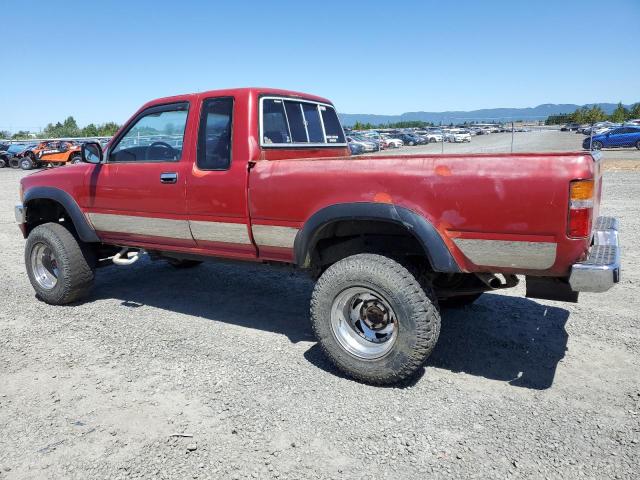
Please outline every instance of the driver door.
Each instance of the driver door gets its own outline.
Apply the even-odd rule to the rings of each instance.
[[[115,138],[105,153],[105,163],[97,165],[88,181],[87,215],[102,241],[113,243],[123,243],[127,245],[161,245],[185,247],[195,246],[189,227],[186,211],[185,185],[192,161],[193,150],[184,139],[192,128],[189,120],[189,102],[181,102],[151,107],[139,113],[122,133]]]

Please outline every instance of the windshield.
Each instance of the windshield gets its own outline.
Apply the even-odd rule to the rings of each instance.
[[[23,145],[17,144],[13,144],[12,146],[11,144],[7,150],[7,152],[12,153],[17,153],[23,150],[26,147]]]

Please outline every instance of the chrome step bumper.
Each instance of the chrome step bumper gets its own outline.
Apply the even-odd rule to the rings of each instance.
[[[620,276],[620,252],[618,234],[618,220],[613,217],[598,217],[594,226],[594,238],[587,259],[572,266],[569,282],[573,292],[604,292],[610,289],[614,284],[619,282]]]

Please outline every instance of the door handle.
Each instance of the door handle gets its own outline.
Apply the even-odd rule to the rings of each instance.
[[[177,183],[178,175],[177,173],[173,172],[170,172],[166,173],[161,173],[160,178],[160,182],[164,184],[173,184]]]

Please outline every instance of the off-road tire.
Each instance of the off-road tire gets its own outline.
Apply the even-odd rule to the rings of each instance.
[[[71,157],[69,161],[72,164],[78,164],[82,163],[82,156],[77,154]]]
[[[475,293],[477,294],[461,295],[438,300],[440,308],[461,308],[472,304],[479,299],[482,293]]]
[[[5,161],[5,158],[0,158],[0,168],[4,168],[6,167],[8,163],[6,159]]]
[[[428,286],[426,292],[416,278],[404,267],[390,258],[374,254],[357,254],[338,261],[327,269],[318,280],[315,286],[311,301],[311,321],[313,330],[322,350],[337,368],[349,376],[366,383],[378,385],[390,385],[406,381],[416,374],[435,347],[440,331],[440,317],[435,297]],[[348,352],[337,340],[331,325],[331,312],[334,299],[346,289],[354,286],[367,287],[381,293],[395,311],[398,322],[397,338],[390,350],[384,357],[371,360],[364,360]]]
[[[93,285],[95,273],[96,257],[92,248],[88,245],[78,241],[68,229],[58,223],[47,223],[34,228],[29,234],[25,249],[25,263],[30,281],[38,297],[48,304],[57,305],[68,304],[79,300],[87,296]],[[34,248],[38,243],[47,245],[53,252],[57,260],[59,273],[56,285],[50,289],[45,289],[36,281],[32,267],[31,256]]]
[[[9,166],[12,168],[16,169],[20,168],[20,159],[15,157],[12,157],[9,161]]]
[[[35,165],[32,159],[28,156],[24,156],[24,157],[20,159],[19,164],[21,169],[24,170],[32,170],[35,166]]]
[[[204,262],[195,260],[181,259],[183,260],[177,259],[167,259],[168,263],[173,267],[177,269],[187,269],[196,267],[202,264]]]

